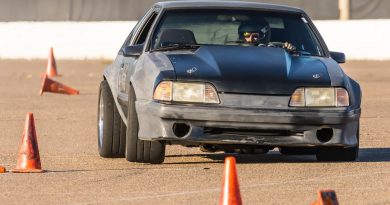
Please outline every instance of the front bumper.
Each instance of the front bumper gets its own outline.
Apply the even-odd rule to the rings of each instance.
[[[199,106],[164,104],[151,101],[137,101],[136,106],[139,122],[139,138],[143,140],[165,140],[181,144],[201,143],[208,144],[236,144],[270,146],[276,147],[281,146],[338,146],[349,147],[358,145],[358,130],[360,114],[360,109],[353,110],[341,109],[289,109],[291,108],[269,109],[237,108],[217,106]],[[175,123],[187,124],[190,128],[188,133],[181,137],[178,137],[173,130]],[[324,128],[330,128],[333,133],[331,139],[326,141],[317,139],[317,131]]]

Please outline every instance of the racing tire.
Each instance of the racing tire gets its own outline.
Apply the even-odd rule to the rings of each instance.
[[[239,149],[238,153],[241,154],[248,154],[252,155],[255,154],[255,149],[253,148],[242,148],[240,149]]]
[[[164,142],[160,141],[147,141],[138,139],[139,124],[135,106],[136,96],[134,90],[132,86],[130,86],[129,93],[129,99],[127,121],[126,148],[125,156],[127,161],[132,162],[138,162],[155,164],[159,164],[163,163],[165,156],[165,150],[166,146]]]
[[[318,161],[355,161],[358,159],[359,149],[359,128],[358,126],[357,135],[357,139],[358,143],[357,146],[345,148],[341,147],[325,147],[319,148],[318,153],[317,151],[316,157]]]
[[[328,147],[320,148],[317,153],[316,156],[317,160],[326,162],[327,161],[331,162],[332,161],[356,161],[358,157],[358,154],[359,146],[355,146],[355,147],[348,148],[332,147]]]
[[[97,128],[98,134],[98,148],[100,157],[111,158],[124,157],[125,155],[126,126],[122,120],[114,101],[113,96],[108,83],[106,80],[103,80],[100,85],[99,91],[98,110]]]

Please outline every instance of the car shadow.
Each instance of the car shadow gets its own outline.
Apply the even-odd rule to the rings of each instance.
[[[165,162],[161,165],[151,165],[144,167],[133,167],[113,169],[84,169],[62,170],[45,170],[45,172],[50,173],[73,172],[85,172],[108,171],[142,170],[159,169],[171,169],[174,167],[165,167],[162,165],[179,165],[202,164],[224,163],[225,157],[230,156],[234,156],[238,164],[265,163],[324,163],[317,161],[315,155],[301,155],[289,156],[280,154],[278,151],[271,151],[267,154],[254,155],[246,154],[226,154],[222,153],[200,154],[171,155],[165,156],[168,158],[205,158],[210,160],[206,161],[204,159],[198,160],[182,160],[179,162]],[[360,148],[359,159],[355,162],[350,163],[379,162],[390,162],[390,148]],[[346,163],[344,162],[330,162],[333,163]],[[206,167],[205,169],[210,169]]]
[[[390,162],[390,148],[360,148],[359,153],[359,157],[358,162]]]
[[[213,161],[206,161],[176,162],[167,162],[163,164],[192,164],[223,163],[226,156],[235,156],[237,163],[245,164],[256,163],[323,163],[317,161],[315,155],[288,155],[290,156],[280,154],[278,151],[271,151],[267,154],[260,155],[240,154],[227,154],[221,153],[201,154],[179,155],[168,155],[165,157],[198,157],[210,159]],[[359,153],[359,157],[357,161],[351,163],[368,162],[390,162],[390,148],[360,148]],[[334,163],[344,163],[342,162],[331,162]]]
[[[196,157],[207,158],[213,161],[203,161],[205,160],[197,161],[192,161],[184,162],[186,161],[176,162],[164,162],[164,164],[201,164],[220,163],[224,163],[225,157],[229,156],[233,156],[236,158],[236,162],[241,164],[260,163],[301,163],[316,162],[315,156],[309,156],[311,155],[303,156],[304,155],[298,156],[288,156],[282,155],[277,151],[271,151],[267,154],[257,154],[259,155],[251,154],[232,154],[218,153],[202,154],[180,155],[170,155],[165,157]]]

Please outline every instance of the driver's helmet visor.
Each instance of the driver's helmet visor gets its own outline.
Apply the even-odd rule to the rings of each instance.
[[[257,40],[261,40],[265,38],[268,31],[268,27],[264,27],[260,30],[256,31],[246,31],[243,33],[243,37],[245,38],[249,38],[249,37],[253,38]]]

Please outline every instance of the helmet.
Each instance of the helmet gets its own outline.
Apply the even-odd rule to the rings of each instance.
[[[254,33],[259,33],[258,37],[256,36],[255,42],[252,43],[258,43],[265,44],[269,43],[271,35],[271,32],[269,24],[266,20],[262,19],[257,19],[259,20],[255,20],[248,22],[244,22],[239,26],[238,31],[239,39],[242,40]]]

